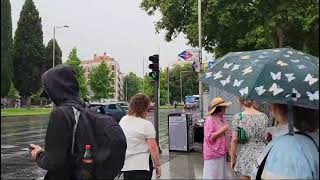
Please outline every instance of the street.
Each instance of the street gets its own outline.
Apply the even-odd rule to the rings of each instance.
[[[1,179],[28,179],[39,178],[44,177],[45,171],[38,167],[35,162],[32,162],[29,155],[28,144],[32,143],[39,144],[44,148],[44,142],[45,136],[48,120],[48,116],[32,116],[28,117],[2,117],[1,122]],[[171,110],[160,110],[159,126],[160,130],[160,145],[161,149],[167,149],[168,147],[167,116]],[[149,120],[153,121],[153,112],[149,112],[148,117]],[[164,156],[164,161],[169,161],[168,156]]]
[[[35,162],[31,162],[29,154],[28,145],[29,143],[39,144],[43,147],[48,120],[48,116],[31,116],[29,117],[2,117],[1,124],[1,179],[42,179],[44,176],[46,171],[38,167]],[[161,110],[159,112],[159,129],[160,147],[162,151],[161,160],[162,168],[163,170],[161,179],[171,179],[175,178],[186,179],[202,179],[202,169],[203,165],[202,158],[202,149],[201,144],[196,145],[195,152],[186,153],[180,152],[168,152],[168,114],[175,111],[174,109]],[[149,112],[147,119],[153,122],[154,116],[153,112]],[[193,119],[198,119],[198,112],[194,113]]]

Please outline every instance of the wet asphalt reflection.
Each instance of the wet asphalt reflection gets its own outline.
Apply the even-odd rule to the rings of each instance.
[[[28,148],[28,144],[35,143],[33,144],[38,144],[42,147],[44,147],[44,142],[46,130],[48,123],[48,116],[29,116],[25,117],[2,117],[1,120],[1,179],[42,179],[45,175],[46,171],[38,167],[37,164],[30,159],[30,154]],[[159,129],[160,145],[161,149],[168,149],[168,113],[176,111],[173,109],[170,110],[160,110],[159,115]],[[151,120],[153,123],[153,112],[149,112],[147,119]]]

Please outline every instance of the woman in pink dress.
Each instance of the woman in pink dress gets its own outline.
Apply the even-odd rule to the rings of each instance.
[[[209,106],[208,111],[208,116],[206,119],[204,126],[204,131],[203,154],[204,161],[203,174],[203,179],[227,179],[227,164],[226,160],[229,148],[229,142],[231,134],[227,123],[223,116],[224,116],[226,107],[227,107],[232,103],[230,102],[226,103],[222,98],[218,97],[213,99]]]

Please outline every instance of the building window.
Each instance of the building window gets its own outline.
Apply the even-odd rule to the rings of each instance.
[[[113,65],[111,66],[112,70],[115,70],[115,65]]]

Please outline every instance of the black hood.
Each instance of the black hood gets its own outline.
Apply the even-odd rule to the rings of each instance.
[[[83,104],[84,104],[79,95],[79,85],[76,77],[76,73],[72,68],[72,67],[65,65],[58,65],[53,68],[52,68],[47,71],[42,75],[42,79],[45,91],[55,105],[59,106],[66,102],[77,102]]]

